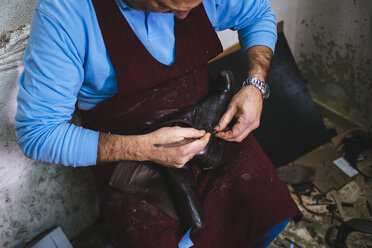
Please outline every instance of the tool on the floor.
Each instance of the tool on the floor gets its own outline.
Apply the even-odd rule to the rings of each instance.
[[[348,235],[353,232],[359,232],[367,234],[372,234],[372,221],[371,221],[364,219],[352,219],[348,221],[343,223],[338,229],[337,235],[333,245],[330,239],[331,234],[333,230],[337,228],[338,227],[333,227],[328,230],[326,236],[326,242],[335,248],[348,248],[346,242]]]
[[[342,220],[344,220],[345,216],[345,214],[340,198],[338,196],[336,191],[334,190],[333,189],[330,193],[331,196],[334,200],[338,209],[340,215]]]
[[[358,161],[358,158],[360,158],[362,150],[366,149],[371,147],[371,143],[372,143],[367,137],[366,133],[362,131],[355,131],[350,133],[350,137],[346,137],[341,141],[344,145],[343,150],[345,153],[344,158],[355,168]]]

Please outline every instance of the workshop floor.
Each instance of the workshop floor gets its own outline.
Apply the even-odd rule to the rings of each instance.
[[[303,204],[300,204],[298,195],[292,194],[294,199],[304,215],[303,219],[297,223],[291,221],[287,227],[277,238],[272,244],[271,248],[280,247],[293,247],[321,247],[334,247],[326,243],[326,235],[329,234],[329,240],[332,245],[337,232],[337,228],[341,225],[340,219],[347,221],[354,218],[358,218],[372,220],[372,213],[371,209],[372,203],[372,179],[358,173],[352,180],[339,190],[334,192],[343,203],[348,203],[348,207],[343,207],[343,216],[341,216],[338,210],[332,215],[327,209],[327,205],[336,204],[331,192],[323,195],[316,189],[308,195],[301,195]],[[352,123],[330,112],[320,108],[325,125],[329,128],[334,128],[339,134],[355,126]],[[372,248],[372,235],[353,233],[348,236],[347,243],[347,247],[352,248]],[[289,185],[289,189],[293,192],[293,187]],[[368,164],[370,170],[372,168],[372,164]]]
[[[310,247],[333,247],[326,243],[326,234],[329,233],[329,239],[331,243],[334,241],[337,231],[337,227],[341,224],[340,218],[345,221],[355,218],[360,218],[372,220],[372,214],[371,210],[372,202],[372,180],[358,173],[352,180],[339,190],[333,192],[342,203],[346,203],[342,210],[342,216],[336,206],[331,213],[326,207],[330,205],[336,205],[334,198],[331,193],[321,194],[316,188],[308,187],[303,194],[294,193],[293,187],[288,185],[294,199],[304,215],[304,218],[298,222],[291,221],[287,227],[270,246],[271,248],[286,247],[286,248],[299,247],[305,248]],[[111,248],[115,246],[109,241],[112,240],[110,231],[100,218],[97,222],[72,240],[72,243],[75,248]],[[354,126],[353,124],[330,112],[320,109],[327,128],[334,128],[338,134]],[[366,235],[358,233],[353,233],[348,236],[347,243],[349,248],[372,248],[372,235]]]

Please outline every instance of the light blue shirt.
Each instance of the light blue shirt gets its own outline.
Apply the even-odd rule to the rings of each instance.
[[[40,0],[36,6],[30,34],[30,40],[24,56],[24,65],[25,69],[20,78],[19,83],[18,106],[15,121],[18,143],[27,157],[37,160],[60,164],[76,166],[84,166],[96,164],[99,133],[69,123],[77,102],[79,109],[89,110],[102,101],[117,94],[117,83],[116,74],[107,53],[97,20],[93,6],[90,0]],[[210,20],[216,30],[232,29],[238,31],[241,46],[243,50],[255,45],[265,45],[274,50],[276,39],[276,25],[274,14],[270,6],[270,0],[204,0],[203,4]],[[170,13],[150,13],[142,12],[129,8],[118,0],[120,10],[140,40],[156,60],[167,65],[173,64],[175,57],[174,52],[174,15]]]

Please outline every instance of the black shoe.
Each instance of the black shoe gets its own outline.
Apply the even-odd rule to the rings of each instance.
[[[151,168],[147,168],[145,163],[138,162],[141,166],[134,166],[132,173],[123,173],[123,170],[129,170],[128,161],[121,166],[117,166],[110,180],[110,185],[122,191],[134,194],[154,205],[160,210],[166,213],[174,218],[174,212],[177,212],[179,221],[188,229],[190,228],[194,231],[198,230],[205,226],[206,222],[202,205],[193,173],[190,164],[195,164],[204,169],[211,169],[216,167],[219,163],[222,156],[223,146],[223,142],[214,136],[214,128],[225,111],[234,93],[233,88],[233,74],[229,71],[222,71],[211,87],[211,90],[205,99],[191,107],[171,114],[149,127],[147,131],[155,130],[164,127],[175,126],[192,127],[198,129],[203,129],[212,134],[207,146],[194,157],[190,162],[180,169],[175,169],[167,167],[160,167],[167,179],[170,190],[170,198],[167,197],[167,189],[161,179],[161,175],[151,171]],[[172,203],[167,199],[171,199]]]
[[[198,230],[205,226],[206,222],[204,214],[203,207],[201,203],[200,197],[197,190],[197,186],[194,177],[191,166],[187,164],[180,169],[164,167],[165,174],[169,181],[170,187],[170,191],[178,216],[180,222],[186,229],[185,231],[191,228],[193,232],[194,231]]]
[[[234,92],[232,87],[234,82],[233,76],[230,71],[222,71],[212,86],[212,90],[204,100],[191,107],[172,114],[161,120],[160,123],[155,125],[156,129],[165,126],[186,126],[198,129],[203,129],[212,134],[207,146],[194,157],[190,162],[190,164],[195,164],[204,169],[212,169],[218,166],[222,156],[223,148],[223,141],[215,137],[214,127],[217,125],[221,117],[225,111],[233,96]],[[164,167],[164,171],[168,177],[170,185],[172,198],[180,221],[187,229],[190,228],[194,231],[198,230],[206,225],[204,213],[201,200],[197,190],[197,186],[190,166],[188,162],[183,168],[179,169],[168,168]]]
[[[191,107],[179,111],[171,114],[162,119],[154,125],[151,129],[154,130],[167,126],[173,126],[192,127],[200,130],[203,129],[212,134],[207,146],[194,157],[191,161],[191,163],[195,164],[204,169],[212,169],[217,167],[222,156],[223,148],[223,141],[215,137],[215,133],[214,128],[218,123],[224,113],[234,94],[233,86],[234,82],[234,78],[231,71],[222,71],[211,86],[211,90],[205,99]]]

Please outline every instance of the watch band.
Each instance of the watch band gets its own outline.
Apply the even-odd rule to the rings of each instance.
[[[242,87],[243,87],[247,85],[252,85],[258,88],[261,92],[264,100],[268,99],[268,98],[270,94],[270,89],[268,85],[264,82],[260,80],[257,78],[252,77],[247,79],[243,82]]]

